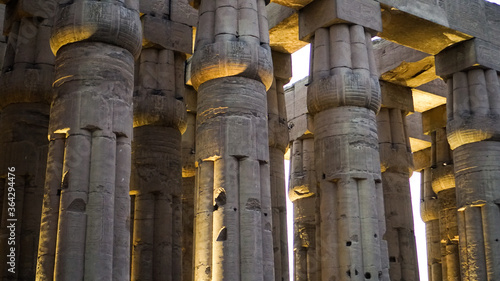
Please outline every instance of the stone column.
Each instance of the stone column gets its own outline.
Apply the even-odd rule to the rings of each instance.
[[[449,281],[460,280],[460,271],[458,245],[458,233],[457,218],[456,195],[454,169],[452,154],[446,136],[446,104],[422,113],[423,132],[430,135],[432,140],[430,168],[432,184],[432,189],[437,196],[438,204],[438,213],[441,247],[442,279]]]
[[[37,280],[128,280],[130,275],[129,259],[130,249],[130,205],[129,188],[132,127],[132,95],[133,91],[134,59],[140,52],[142,36],[139,18],[138,1],[96,1],[78,0],[59,4],[50,46],[56,55],[56,76],[54,84],[55,92],[50,113],[49,136],[50,140],[37,270]]]
[[[0,280],[35,280],[37,250],[39,236],[48,143],[47,134],[49,119],[49,107],[52,89],[54,62],[54,56],[50,49],[49,41],[52,25],[53,10],[42,3],[31,2],[27,5],[18,5],[16,1],[1,1],[7,5],[8,14],[4,23],[5,31],[8,35],[8,44],[3,67],[0,76],[0,130],[2,134],[0,141],[0,221]],[[3,58],[4,51],[0,52]],[[15,228],[6,228],[13,225]]]
[[[272,232],[272,217],[270,183],[266,90],[270,88],[273,80],[273,72],[265,6],[266,0],[237,0],[225,1],[201,0],[194,3],[199,9],[199,19],[191,75],[194,88],[198,91],[196,142],[197,175],[195,207],[195,236],[194,279],[198,281],[213,280],[275,280]]]
[[[193,280],[193,259],[194,251],[193,247],[194,225],[194,206],[196,175],[195,159],[196,145],[196,105],[197,107],[196,91],[190,87],[187,87],[185,98],[186,98],[187,112],[186,120],[187,126],[186,131],[182,136],[182,183],[183,187],[182,192],[182,217],[183,225],[182,246],[183,250],[182,265],[182,281],[189,281]]]
[[[303,37],[312,36],[312,57],[311,64],[312,74],[309,85],[307,102],[309,111],[314,117],[315,160],[320,197],[321,265],[321,280],[359,280],[370,279],[389,280],[389,266],[387,244],[383,237],[385,233],[384,199],[382,189],[376,118],[381,105],[380,87],[372,48],[371,31],[381,29],[380,5],[373,1],[354,1],[356,8],[344,2],[324,0],[307,5],[299,14],[299,32]],[[334,24],[327,28],[321,27],[333,23],[346,21],[354,24]],[[364,5],[361,10],[356,5]]]
[[[288,83],[291,77],[291,55],[274,51],[272,53],[274,69],[274,80],[272,85],[267,94],[268,113],[270,172],[271,193],[273,217],[273,241],[274,255],[275,277],[275,281],[289,280],[288,257],[288,245],[285,183],[284,156],[288,143],[288,128],[286,111],[285,96],[283,86]]]
[[[431,170],[429,166],[420,171],[421,175],[421,203],[420,207],[421,217],[426,226],[426,236],[427,256],[428,278],[429,281],[439,281],[443,280],[442,269],[441,246],[441,237],[439,229],[439,202],[432,188]]]
[[[388,244],[391,280],[419,280],[418,266],[414,232],[411,196],[409,178],[412,172],[413,160],[406,124],[406,114],[414,109],[411,89],[380,81],[381,85],[383,107],[377,117],[381,161],[382,183],[384,193],[385,215],[387,227],[385,238]]]
[[[287,111],[290,145],[289,143],[290,159],[289,190],[289,198],[293,202],[294,218],[294,235],[293,239],[294,255],[294,275],[292,280],[299,281],[317,281],[320,276],[318,259],[320,239],[316,239],[321,232],[317,231],[319,219],[318,218],[318,193],[314,159],[314,140],[311,132],[313,120],[307,111],[307,89],[306,84],[308,77],[295,83],[292,87],[288,88],[285,94],[287,107]]]
[[[0,69],[4,68],[3,67],[4,57],[7,44],[7,37],[2,33],[0,33]],[[0,30],[4,30],[5,7],[5,5],[3,5],[4,0],[1,5],[0,3]]]
[[[314,163],[314,138],[295,139],[290,146],[291,159],[290,168],[289,196],[294,205],[294,281],[314,281],[318,280],[317,245],[316,233],[317,223],[317,205],[318,197],[316,185],[317,185]]]
[[[164,1],[165,6],[159,9],[155,1],[141,1],[140,12],[144,14],[141,18],[143,29],[143,49],[136,70],[136,88],[134,96],[134,139],[132,147],[132,163],[131,192],[134,196],[134,218],[132,246],[131,280],[181,280],[182,264],[182,170],[181,137],[186,129],[186,106],[184,102],[184,81],[186,53],[192,53],[192,30],[190,26],[170,20],[169,1]]]
[[[500,67],[498,56],[493,56],[499,53],[500,47],[478,39],[474,39],[449,48],[436,56],[436,73],[447,80],[449,92],[447,103],[447,138],[453,153],[454,170],[456,182],[456,196],[458,212],[459,243],[462,280],[500,280],[500,227],[500,214],[499,210],[500,198],[500,137],[500,92],[499,75]]]

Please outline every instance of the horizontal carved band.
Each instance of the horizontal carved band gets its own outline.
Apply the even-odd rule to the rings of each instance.
[[[186,113],[185,105],[182,101],[163,96],[148,95],[144,96],[134,97],[134,127],[149,125],[153,125],[171,127],[179,129],[181,133],[184,133],[186,129]]]
[[[421,201],[420,207],[420,211],[422,220],[426,223],[430,221],[436,220],[439,219],[439,212],[440,208],[439,201],[436,199],[430,199],[422,202]]]
[[[433,191],[437,194],[442,191],[444,190],[451,189],[455,188],[455,181],[454,170],[453,165],[449,165],[445,166],[439,166],[431,170],[432,178],[432,185]]]
[[[271,87],[273,80],[273,69],[271,53],[268,49],[242,41],[224,41],[211,44],[207,44],[195,52],[192,59],[191,77],[193,86],[197,89],[202,84],[210,80],[225,77],[236,76],[249,78],[263,83],[267,89]]]
[[[43,103],[50,104],[50,101],[52,93],[52,83],[54,79],[54,67],[51,65],[38,65],[36,69],[32,68],[25,68],[17,67],[8,72],[2,73],[2,77],[0,80],[0,87],[1,91],[0,98],[0,110],[9,104],[18,103]]]
[[[369,77],[363,73],[354,72],[347,72],[341,75],[335,75],[317,78],[313,80],[308,89],[307,103],[309,112],[313,114],[328,109],[343,106],[355,106],[369,109],[376,113],[378,112],[381,106],[381,93],[378,78],[374,77]]]
[[[139,55],[142,44],[142,31],[139,12],[120,5],[119,2],[77,1],[72,4],[67,6],[60,6],[58,12],[51,39],[51,48],[55,55],[62,46],[69,44],[82,41],[89,41],[106,43],[121,47],[127,50],[135,56]]]
[[[453,150],[460,146],[467,144],[488,140],[492,140],[496,141],[500,140],[500,117],[491,115],[489,116],[471,116],[468,118],[455,118],[452,120],[448,120],[447,129],[447,136],[450,147]]]

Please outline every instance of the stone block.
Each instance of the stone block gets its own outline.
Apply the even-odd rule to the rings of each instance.
[[[420,171],[431,166],[431,147],[424,149],[413,153],[413,159],[414,165],[413,170],[416,171]]]
[[[432,132],[442,128],[446,127],[447,122],[447,118],[446,105],[442,105],[422,113],[422,125],[423,133],[428,135]]]
[[[328,27],[337,23],[349,23],[361,25],[375,32],[382,31],[382,19],[381,15],[380,4],[377,2],[369,0],[316,0],[299,11],[299,38],[307,42],[317,29],[323,27]]]
[[[439,24],[430,19],[423,18],[415,15],[415,1],[380,1],[381,3],[390,2],[390,6],[382,5],[382,15],[383,31],[378,34],[380,37],[417,50],[430,54],[436,54],[447,47],[458,42],[472,38],[473,36],[464,33],[450,28],[445,24]],[[444,15],[444,13],[438,13],[438,15]],[[440,22],[446,23],[441,20]]]
[[[170,18],[172,21],[195,27],[197,25],[198,17],[198,11],[188,4],[188,0],[176,0],[171,2],[171,11]]]
[[[292,86],[285,89],[285,99],[286,105],[287,119],[289,120],[307,113],[308,112],[307,105],[307,88],[306,83],[308,83],[309,78],[307,77],[297,82]]]
[[[267,16],[269,25],[269,31],[270,45],[273,50],[285,53],[293,53],[306,45],[306,42],[299,40],[299,34],[298,23],[299,19],[297,10],[277,4],[273,2],[266,6]]]
[[[412,89],[414,103],[415,107],[415,111],[419,112],[423,112],[444,104],[446,104],[446,100],[448,88],[445,82],[438,78],[437,79]]]
[[[409,112],[413,112],[414,110],[413,100],[412,96],[412,92],[410,88],[401,86],[383,81],[380,81],[381,92],[382,96],[382,105],[383,107],[400,109]]]
[[[378,70],[381,75],[393,70],[405,62],[408,63],[417,62],[429,56],[429,54],[404,46],[393,42],[382,39],[378,40],[373,40],[373,46],[374,56],[376,61]]]
[[[155,45],[159,45],[163,48],[189,54],[192,54],[192,29],[190,26],[161,18],[146,15],[141,18],[144,32],[143,33],[144,40],[143,41],[143,47],[150,47]]]
[[[190,86],[186,86],[185,88],[184,95],[184,99],[186,106],[187,111],[190,112],[196,112],[197,104],[197,94],[195,90]]]
[[[154,0],[142,0],[138,2],[140,3],[140,5],[139,9],[141,13],[142,14],[153,15],[158,14],[159,16],[166,15],[170,15],[170,2],[178,2],[176,1]]]
[[[491,43],[477,38],[476,38],[453,46],[436,55],[436,74],[442,77],[449,77],[455,73],[473,68],[474,67],[480,66],[500,71],[500,46]]]
[[[290,140],[303,138],[305,136],[309,136],[313,134],[313,125],[314,125],[313,121],[313,117],[309,114],[304,114],[302,115],[297,117],[293,119],[289,120],[288,124],[289,130],[289,138]]]
[[[485,33],[486,28],[485,5],[486,1],[482,0],[446,0],[445,3],[446,14],[449,27],[473,36],[481,38],[485,38],[486,32]]]
[[[289,81],[292,76],[292,64],[291,55],[287,53],[278,52],[276,51],[272,51],[272,56],[274,71],[274,75],[276,79],[279,79]]]
[[[425,149],[431,146],[431,140],[430,136],[423,134],[422,123],[422,117],[420,112],[416,112],[407,116],[406,115],[406,120],[407,130],[410,141],[410,145],[413,152]]]

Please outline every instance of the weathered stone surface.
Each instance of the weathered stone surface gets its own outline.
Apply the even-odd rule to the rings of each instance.
[[[188,54],[192,54],[192,29],[190,26],[154,16],[144,15],[141,19],[143,27],[143,48],[147,48],[154,47],[158,45],[163,48]]]
[[[290,8],[273,3],[271,3],[266,7],[269,21],[269,29],[270,45],[273,50],[288,53],[292,53],[305,46],[307,42],[299,40],[299,31],[298,24],[299,20],[298,11]]]
[[[56,54],[61,47],[67,44],[86,40],[102,42],[121,47],[125,49],[135,56],[139,55],[141,48],[141,42],[142,34],[139,19],[138,1],[127,1],[129,5],[119,5],[114,2],[101,2],[82,0],[70,5],[65,5],[58,8],[53,32],[50,42],[53,53]]]
[[[0,251],[5,254],[0,257],[0,280],[35,280],[37,252],[39,239],[43,193],[48,146],[47,131],[49,120],[49,107],[53,81],[54,57],[50,52],[46,52],[50,35],[50,21],[41,19],[37,21],[24,15],[17,18],[7,34],[9,39],[8,46],[4,36],[0,36],[0,46],[1,64],[5,62],[0,73],[0,130],[1,134],[0,151],[1,202],[0,214],[2,218],[0,234]],[[7,9],[11,17],[22,8],[9,2]],[[12,228],[6,228],[13,223],[7,219],[15,219],[15,232],[11,233]],[[3,30],[3,13],[6,7],[2,5],[1,18]],[[6,255],[14,251],[15,261]],[[31,32],[29,38],[24,33],[28,28]],[[7,46],[5,61],[3,57]]]
[[[435,2],[431,4],[429,1],[407,1],[381,0],[380,2],[382,9],[382,19],[383,29],[379,36],[383,38],[414,49],[430,54],[436,54],[451,45],[472,38],[474,35],[457,29],[448,22],[448,18],[453,12],[448,12],[441,6]],[[456,4],[466,9],[467,4]],[[446,4],[451,3],[454,5],[452,0],[446,0]]]
[[[270,281],[275,280],[272,227],[273,217],[270,176],[270,166],[266,90],[272,86],[273,70],[269,43],[267,19],[264,0],[241,1],[239,6],[237,1],[223,2],[203,0],[193,4],[199,4],[199,18],[196,43],[191,68],[191,80],[198,91],[196,137],[196,150],[197,172],[195,217],[194,258],[194,280],[255,280]]]
[[[190,26],[195,27],[197,23],[198,19],[198,12],[193,7],[189,5],[188,0],[178,0],[174,1],[171,1],[171,10],[170,19],[175,22],[181,23]]]
[[[400,105],[396,103],[394,108],[386,105],[381,110],[377,116],[377,126],[379,138],[379,145],[385,213],[385,218],[387,229],[384,237],[387,241],[388,247],[390,267],[389,271],[391,280],[419,280],[413,221],[412,219],[411,196],[409,180],[413,167],[413,162],[405,117],[407,110],[396,106]],[[408,96],[411,102],[411,89],[384,82],[381,84],[382,102],[389,96],[391,91]]]
[[[413,101],[412,92],[410,88],[396,85],[391,83],[383,82],[385,81],[380,81],[380,85],[382,97],[382,106],[388,108],[396,108],[406,112],[414,112],[414,105]]]
[[[440,106],[424,112],[422,114],[422,123],[423,133],[428,135],[432,132],[437,130],[438,129],[446,127],[446,123],[447,117],[446,108],[445,104]]]
[[[490,42],[476,38],[456,45],[436,55],[436,72],[439,76],[448,78],[461,71],[465,71],[476,67],[480,65],[485,68],[490,68],[500,72],[500,44],[496,45]]]
[[[467,71],[455,73],[452,78],[448,79],[449,94],[448,98],[447,107],[448,123],[447,127],[448,139],[452,150],[462,145],[482,141],[496,141],[500,140],[500,85],[497,71],[490,69],[476,69]]]
[[[6,280],[34,280],[36,268],[37,246],[39,239],[40,222],[42,205],[48,142],[46,136],[48,121],[49,107],[47,103],[26,102],[6,105],[2,110],[0,117],[0,128],[2,135],[0,146],[0,166],[3,186],[0,187],[2,201],[16,205],[3,204],[0,213],[2,217],[0,236],[0,251],[5,254],[0,257],[0,278]],[[10,233],[11,229],[6,227],[12,223],[6,219],[16,219],[15,237]],[[9,265],[10,259],[7,255],[11,252],[10,247],[15,247],[15,263]],[[15,273],[8,272],[8,268],[15,268]],[[7,239],[12,236],[15,240]],[[14,213],[14,217],[8,215]],[[10,187],[15,188],[14,192]]]
[[[312,116],[308,113],[307,108],[307,92],[306,83],[308,83],[309,78],[307,77],[297,82],[293,85],[285,90],[286,109],[287,115],[289,134],[290,140],[297,139],[301,138],[303,136],[308,135],[312,136],[313,126],[313,120]]]
[[[292,75],[291,70],[291,55],[274,51],[272,53],[274,69],[274,79],[273,84],[267,92],[268,125],[270,168],[270,182],[273,217],[273,239],[275,280],[289,280],[288,257],[288,245],[287,222],[285,182],[284,159],[284,155],[289,142],[286,106],[283,86],[288,83]]]
[[[449,55],[452,61],[450,71],[456,71],[448,76],[447,126],[446,130],[448,143],[453,151],[453,157],[456,187],[456,205],[458,209],[458,219],[459,253],[461,266],[460,271],[462,280],[490,280],[499,278],[500,274],[498,267],[500,260],[497,238],[500,234],[493,226],[500,222],[500,218],[497,205],[499,195],[497,190],[490,188],[499,182],[500,168],[498,164],[500,127],[498,121],[500,102],[498,98],[500,89],[499,79],[497,70],[488,68],[490,61],[484,61],[486,66],[477,65],[473,69],[469,68],[472,49],[474,64],[482,63],[479,52],[474,54],[475,46],[481,47],[481,42],[476,39],[444,51],[437,62],[443,63],[443,68],[448,67],[447,62],[440,60]],[[461,49],[465,51],[464,64],[454,65],[457,50]],[[454,275],[458,275],[458,269],[454,269]]]
[[[299,38],[305,41],[309,41],[309,39],[318,28],[327,27],[333,24],[346,23],[361,25],[372,31],[377,32],[382,30],[382,25],[380,7],[379,3],[374,1],[358,0],[316,0],[299,11]]]
[[[448,92],[446,83],[442,80],[438,78],[432,81],[412,89],[414,104],[415,111],[419,112],[423,112],[439,106],[446,104],[446,97]]]
[[[428,54],[391,42],[382,39],[374,41],[374,53],[379,72],[381,75],[381,80],[387,81],[396,84],[409,87],[417,87],[437,78],[435,73],[434,58]]]
[[[7,40],[7,38],[3,35],[4,27],[5,6],[6,5],[0,5],[0,69],[4,68],[3,67],[4,58]]]
[[[55,30],[52,34],[52,47],[56,52],[56,81],[54,85],[56,92],[53,97],[50,115],[49,136],[51,141],[48,165],[43,212],[47,218],[40,233],[39,256],[37,270],[37,280],[128,280],[130,276],[130,205],[129,188],[132,127],[132,105],[134,58],[140,48],[141,36],[137,1],[90,2],[81,0],[59,6]],[[87,33],[69,34],[73,31],[96,27],[96,34]],[[105,18],[98,17],[100,11],[110,16]],[[89,38],[102,42],[80,42]]]
[[[317,238],[320,232],[317,229],[318,222],[317,214],[319,203],[317,184],[314,162],[314,140],[311,138],[294,140],[290,146],[291,154],[289,192],[289,197],[294,205],[294,266],[294,280],[317,280],[320,276],[319,267],[320,263],[319,248],[320,242]]]
[[[308,111],[314,116],[315,164],[320,196],[319,209],[320,223],[319,223],[321,250],[320,256],[321,280],[330,280],[345,274],[349,276],[358,274],[367,278],[377,277],[382,280],[389,280],[389,265],[387,243],[383,238],[386,229],[384,215],[383,191],[381,184],[380,163],[375,115],[379,110],[381,102],[380,90],[369,30],[360,25],[335,24],[327,28],[319,28],[314,33],[311,64],[312,74],[307,97]]]
[[[421,175],[421,203],[420,207],[422,219],[426,225],[427,255],[428,279],[432,281],[437,280],[443,280],[442,267],[441,244],[441,239],[439,226],[439,202],[436,195],[432,189],[432,184],[430,167],[427,167],[420,171]]]
[[[415,112],[405,117],[408,129],[408,134],[410,141],[411,148],[413,152],[419,151],[423,149],[429,148],[431,145],[431,140],[430,136],[423,134],[422,123],[422,116],[420,112]]]

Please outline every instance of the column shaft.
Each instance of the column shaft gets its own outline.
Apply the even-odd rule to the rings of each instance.
[[[272,86],[267,92],[267,105],[268,117],[269,139],[270,175],[271,193],[273,216],[273,241],[274,257],[275,279],[277,281],[289,279],[288,259],[288,240],[287,229],[286,198],[284,160],[284,156],[288,142],[288,129],[285,99],[285,95],[283,87],[289,80],[291,76],[291,55],[277,52],[272,52],[274,68],[274,78]]]
[[[388,267],[387,244],[382,238],[385,233],[385,227],[377,132],[375,115],[380,107],[381,96],[374,60],[370,33],[362,25],[351,25],[340,24],[315,30],[313,40],[312,81],[308,89],[308,110],[314,117],[315,158],[317,178],[320,184],[321,242],[321,280],[329,280],[333,278],[341,280],[361,280],[373,278],[389,280]],[[339,248],[331,252],[331,256],[327,256],[323,250],[337,244]]]
[[[129,280],[129,213],[130,203],[127,193],[130,170],[130,146],[132,134],[132,102],[134,57],[140,51],[141,35],[137,1],[128,1],[126,5],[118,1],[104,2],[82,1],[59,5],[50,45],[56,56],[56,72],[55,93],[50,114],[49,137],[54,140],[50,150],[54,157],[49,159],[43,213],[50,217],[42,227],[41,237],[47,237],[49,243],[40,242],[39,260],[37,278],[43,280]],[[53,210],[56,206],[53,193],[60,194],[58,215]],[[55,177],[60,175],[60,186],[55,185]],[[96,32],[92,33],[80,32],[90,28]],[[59,145],[63,134],[65,146]],[[62,164],[58,155],[64,155]],[[56,228],[56,239],[52,237]]]
[[[4,253],[0,258],[0,280],[35,280],[37,251],[40,229],[40,223],[48,148],[47,131],[49,120],[49,109],[54,66],[54,55],[50,52],[49,40],[52,27],[52,9],[40,3],[32,6],[45,9],[35,12],[13,1],[4,1],[2,12],[6,11],[5,19],[1,16],[3,30],[7,37],[1,36],[1,42],[8,38],[7,44],[0,42],[0,67],[2,66],[0,76],[0,133],[0,175],[1,180],[0,194],[0,252]]]
[[[387,226],[387,231],[385,235],[388,242],[391,280],[419,280],[417,257],[415,242],[409,178],[413,164],[408,135],[406,131],[405,117],[405,112],[397,108],[382,108],[377,117],[381,157],[382,177],[382,183],[384,191],[385,214]]]
[[[196,159],[198,168],[195,201],[195,237],[194,280],[275,280],[272,229],[272,208],[269,157],[266,90],[271,87],[273,74],[265,5],[265,0],[243,0],[221,1],[202,0],[197,3],[199,7],[198,31],[191,71],[193,85],[198,92],[196,127]]]

